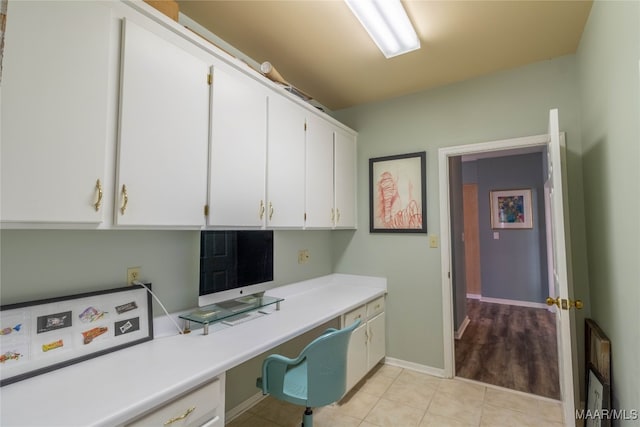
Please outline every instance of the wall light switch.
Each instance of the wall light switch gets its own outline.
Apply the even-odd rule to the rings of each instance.
[[[493,232],[493,239],[495,240],[499,240],[500,238],[499,232]]]
[[[438,236],[436,235],[431,235],[430,234],[429,239],[430,248],[437,248],[438,246]]]

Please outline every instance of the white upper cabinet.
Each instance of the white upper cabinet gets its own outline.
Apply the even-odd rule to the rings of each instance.
[[[305,156],[305,128],[306,110],[295,103],[283,97],[274,94],[269,96],[268,111],[267,178],[267,227],[301,228],[304,226]]]
[[[267,120],[267,89],[256,81],[240,72],[220,65],[214,68],[212,90],[210,168],[208,225],[227,227],[264,227],[267,212],[265,193]]]
[[[357,149],[356,144],[356,137],[342,130],[336,130],[335,134],[334,149],[334,177],[335,213],[334,222],[335,228],[356,228],[356,190],[357,186],[356,165],[356,153]]]
[[[355,133],[300,101],[176,23],[158,19],[144,2],[60,1],[14,1],[8,1],[0,106],[0,228],[113,228],[167,229],[234,228],[315,229],[352,228],[356,225]]]
[[[313,114],[309,114],[307,122],[306,147],[306,185],[305,194],[306,228],[332,228],[335,216],[333,188],[333,146],[334,130],[332,124]]]
[[[204,208],[206,200],[209,96],[208,78],[209,67],[206,63],[156,34],[141,27],[129,20],[124,20],[121,84],[120,126],[116,193],[116,224],[121,225],[164,226],[204,226]]]
[[[10,1],[8,5],[2,79],[0,220],[5,224],[13,222],[97,224],[104,219],[104,204],[97,204],[101,188],[105,192],[105,150],[107,139],[107,100],[110,78],[109,55],[111,9],[97,2],[50,2]]]

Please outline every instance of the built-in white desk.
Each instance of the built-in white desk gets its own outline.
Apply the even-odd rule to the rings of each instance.
[[[0,388],[0,426],[86,426],[90,425],[113,426],[122,425],[192,389],[222,375],[228,370],[291,339],[344,314],[365,303],[386,294],[386,278],[335,274],[272,289],[266,294],[284,298],[280,310],[251,321],[211,332],[205,336],[200,330],[184,335],[167,336]]]

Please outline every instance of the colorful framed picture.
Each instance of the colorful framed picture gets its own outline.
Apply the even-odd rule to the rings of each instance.
[[[427,233],[426,212],[426,152],[413,153],[374,158],[369,159],[370,201],[370,232],[417,233]]]
[[[516,189],[512,190],[490,191],[491,220],[491,227],[494,229],[530,229],[533,227],[532,208],[532,193],[531,189]]]
[[[0,306],[0,386],[6,385],[153,339],[153,324],[151,295],[143,285],[129,286],[86,293]]]

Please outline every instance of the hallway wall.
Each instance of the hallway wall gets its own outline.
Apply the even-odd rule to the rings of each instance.
[[[544,182],[541,152],[523,155],[489,158],[463,163],[463,175],[464,183],[476,183],[478,187],[478,202],[482,297],[506,299],[538,303],[543,303],[548,293],[545,222],[544,209]],[[521,189],[532,189],[533,228],[529,229],[494,230],[491,226],[490,192],[494,190]],[[498,233],[498,239],[494,239],[494,233]]]

